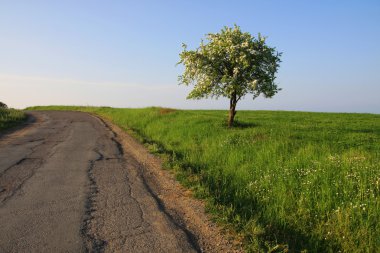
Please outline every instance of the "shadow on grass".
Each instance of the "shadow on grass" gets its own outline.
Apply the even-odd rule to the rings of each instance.
[[[324,240],[318,239],[306,234],[301,232],[295,228],[288,226],[283,227],[283,226],[272,223],[260,222],[259,224],[266,227],[265,232],[260,236],[260,244],[261,248],[267,250],[271,252],[283,252],[283,251],[272,250],[276,247],[271,248],[273,249],[268,248],[268,242],[273,245],[286,245],[287,250],[286,252],[339,252],[339,247],[329,240]]]
[[[233,124],[233,128],[238,129],[242,129],[258,127],[259,125],[259,124],[251,122],[245,122],[237,120],[235,120]]]
[[[238,232],[242,232],[249,248],[249,242],[256,241],[260,251],[269,252],[338,252],[342,249],[333,240],[321,238],[308,233],[308,231],[301,231],[299,227],[294,226],[290,223],[285,224],[280,222],[275,218],[265,217],[266,207],[260,200],[255,197],[247,195],[241,196],[238,199],[234,193],[238,191],[235,186],[231,177],[220,174],[215,177],[206,179],[204,184],[208,186],[209,191],[213,198],[213,205],[217,210],[213,212],[218,216],[222,216],[222,220],[226,220],[234,225]],[[257,233],[252,231],[258,231],[257,228],[263,232]],[[259,249],[253,248],[253,253]],[[223,184],[223,189],[219,186]],[[228,188],[228,192],[224,191]]]

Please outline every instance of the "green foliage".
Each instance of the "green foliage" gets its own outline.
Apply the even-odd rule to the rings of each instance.
[[[181,84],[189,85],[195,83],[195,87],[187,97],[197,99],[207,97],[218,97],[222,96],[232,99],[235,95],[237,102],[248,93],[253,94],[253,99],[262,94],[266,97],[272,97],[280,90],[274,82],[276,73],[279,66],[280,58],[280,53],[276,52],[274,48],[267,46],[265,42],[265,38],[259,34],[257,39],[248,33],[241,31],[237,25],[233,28],[226,27],[219,33],[213,34],[211,33],[206,36],[207,43],[202,42],[200,46],[195,50],[187,50],[187,46],[183,43],[183,51],[180,55],[180,62],[177,64],[183,64],[185,68],[184,73],[178,78]]]
[[[13,126],[16,125],[22,121],[26,118],[25,114],[21,111],[13,109],[0,108],[0,130],[4,130],[5,129]]]
[[[298,252],[305,249],[310,252],[380,252],[380,115],[362,114],[314,113],[293,112],[243,111],[239,114],[237,128],[227,129],[223,125],[224,111],[175,111],[165,114],[160,113],[160,108],[132,109],[90,108],[72,108],[96,113],[111,120],[125,129],[132,129],[152,146],[153,152],[163,152],[170,157],[166,163],[178,171],[180,179],[200,196],[209,198],[210,207],[220,221],[232,224],[245,236],[247,249],[252,252],[288,250]]]

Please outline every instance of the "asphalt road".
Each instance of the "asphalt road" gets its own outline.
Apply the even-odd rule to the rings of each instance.
[[[154,195],[140,177],[136,163],[129,162],[117,135],[100,119],[85,113],[47,111],[49,112],[31,112],[30,115],[34,120],[21,129],[7,134],[0,137],[0,252],[196,252],[200,249],[186,230],[177,224],[163,211]]]

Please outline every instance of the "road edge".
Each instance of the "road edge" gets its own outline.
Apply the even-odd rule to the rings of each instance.
[[[184,187],[175,179],[175,175],[169,171],[163,169],[162,162],[159,157],[155,156],[148,151],[144,145],[118,126],[97,114],[89,113],[103,122],[115,135],[118,142],[122,145],[124,150],[128,150],[141,165],[141,176],[144,182],[157,202],[177,224],[191,233],[191,237],[196,240],[200,248],[201,252],[244,252],[241,242],[237,242],[234,237],[211,220],[210,215],[206,213],[205,205],[204,201],[194,198],[192,192]]]

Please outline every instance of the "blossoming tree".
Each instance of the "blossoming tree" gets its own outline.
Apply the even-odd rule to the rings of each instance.
[[[273,96],[280,90],[274,82],[279,66],[281,53],[278,52],[273,48],[266,45],[265,38],[259,34],[257,39],[247,32],[242,32],[239,26],[236,25],[232,28],[224,27],[220,33],[208,34],[206,38],[206,43],[202,40],[200,47],[194,50],[187,50],[187,46],[183,43],[183,50],[180,54],[180,60],[177,64],[183,64],[185,68],[184,73],[178,77],[180,84],[190,85],[194,85],[194,89],[190,93],[187,98],[190,99],[196,99],[212,97],[227,97],[230,101],[230,107],[228,121],[228,126],[232,127],[236,111],[236,104],[247,94],[252,94],[253,99],[261,95],[269,98]]]

